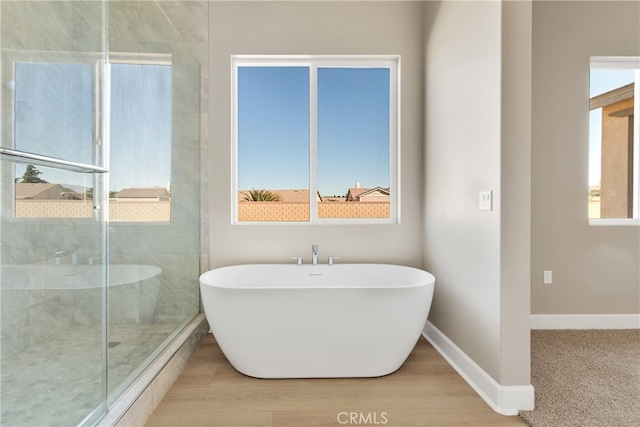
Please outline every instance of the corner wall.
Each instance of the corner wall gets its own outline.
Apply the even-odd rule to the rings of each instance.
[[[589,111],[589,56],[640,56],[640,3],[636,1],[579,2],[533,2],[533,56],[532,247],[532,282],[531,287],[532,313],[536,315],[558,315],[554,319],[561,319],[563,315],[589,315],[605,319],[602,315],[628,315],[637,322],[640,309],[640,226],[590,226],[587,219]],[[553,270],[553,285],[542,285],[543,270]],[[597,322],[590,327],[598,327]]]
[[[424,268],[435,275],[437,284],[429,320],[495,379],[499,376],[500,312],[500,157],[501,12],[499,2],[445,2],[427,2],[425,15],[426,27],[426,115]],[[483,190],[493,190],[494,211],[478,211],[478,193]]]
[[[437,283],[429,322],[452,342],[457,351],[473,360],[468,365],[485,376],[486,392],[496,411],[502,408],[501,393],[517,390],[526,399],[505,404],[509,413],[533,404],[533,395],[530,383],[529,302],[529,212],[530,160],[531,2],[449,2],[426,2],[425,11],[426,110],[425,193],[424,268],[435,274]],[[479,191],[493,190],[493,211],[479,211]]]

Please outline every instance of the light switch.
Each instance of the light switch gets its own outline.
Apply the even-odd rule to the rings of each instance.
[[[484,211],[491,211],[492,209],[492,191],[481,191],[479,194],[479,210]]]

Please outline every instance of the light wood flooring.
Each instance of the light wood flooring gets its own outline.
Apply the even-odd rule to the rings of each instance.
[[[266,380],[246,377],[233,369],[209,333],[203,343],[145,425],[150,426],[194,427],[199,426],[255,426],[300,427],[354,425],[417,426],[469,426],[474,427],[525,426],[517,416],[508,417],[497,414],[487,405],[422,336],[405,364],[392,375],[376,378],[330,379],[286,379]]]

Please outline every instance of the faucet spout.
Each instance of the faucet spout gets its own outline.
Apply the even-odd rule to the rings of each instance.
[[[318,246],[316,245],[312,245],[312,265],[317,265],[318,263]]]
[[[61,263],[61,258],[65,253],[65,251],[63,250],[57,250],[59,251],[55,251],[53,255],[54,259],[54,264],[56,265],[60,265]]]

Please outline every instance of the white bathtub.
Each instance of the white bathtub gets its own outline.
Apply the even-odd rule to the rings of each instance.
[[[58,290],[89,289],[99,288],[103,286],[103,265],[76,265],[68,264],[60,265],[38,264],[24,264],[22,265],[10,265],[2,266],[0,270],[0,285],[2,289],[27,289],[31,290],[52,289]],[[158,275],[162,272],[161,268],[153,265],[121,264],[109,265],[109,286],[119,286],[145,280]]]
[[[85,327],[98,327],[104,323],[103,305],[105,294],[103,265],[97,264],[92,265],[82,264],[15,264],[0,266],[0,298],[2,302],[2,349],[3,357],[21,352],[31,344],[50,340],[52,336],[72,328]],[[131,325],[151,322],[159,299],[162,268],[154,265],[119,264],[110,266],[108,288],[109,325]]]
[[[205,273],[200,278],[201,295],[206,316],[218,344],[229,361],[239,372],[252,377],[269,378],[376,377],[394,372],[403,364],[415,345],[427,319],[433,295],[435,280],[434,276],[422,270],[402,266],[375,264],[303,265],[254,264],[218,268]]]

